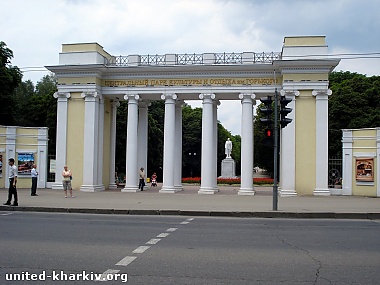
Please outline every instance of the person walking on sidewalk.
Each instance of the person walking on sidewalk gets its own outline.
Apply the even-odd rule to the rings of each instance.
[[[17,174],[18,170],[16,166],[14,164],[14,160],[15,159],[11,158],[9,160],[10,171],[9,169],[9,184],[8,199],[6,203],[3,204],[6,205],[11,205],[12,195],[14,196],[14,201],[13,206],[18,206],[18,198],[16,186],[17,182]]]
[[[138,188],[141,189],[142,192],[145,185],[145,174],[144,169],[145,168],[141,167],[139,173],[139,184]]]
[[[36,164],[33,164],[31,172],[32,181],[31,190],[31,196],[38,196],[36,192],[37,188],[37,183],[38,171],[36,169]]]
[[[67,190],[71,191],[70,192],[70,197],[73,198],[74,198],[73,194],[72,193],[72,185],[71,187],[72,174],[71,170],[69,170],[67,165],[65,165],[64,168],[63,173],[62,171],[63,180],[62,180],[64,192],[65,192],[65,198],[67,198]]]

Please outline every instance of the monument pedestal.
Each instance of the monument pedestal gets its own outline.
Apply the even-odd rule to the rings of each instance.
[[[222,160],[221,167],[221,178],[235,178],[236,176],[235,172],[236,168],[234,159],[230,158],[226,158]]]

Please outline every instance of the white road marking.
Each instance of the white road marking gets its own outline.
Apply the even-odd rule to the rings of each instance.
[[[181,222],[180,224],[189,224],[189,222],[187,221],[183,221],[185,222]]]
[[[170,234],[168,233],[162,233],[160,234],[156,237],[162,238],[166,237]]]
[[[110,269],[106,270],[103,274],[99,276],[99,278],[94,281],[98,281],[103,282],[105,281],[108,281],[107,278],[109,275],[113,275],[119,272],[121,270],[117,270]]]
[[[162,239],[151,239],[150,241],[146,242],[146,244],[156,244]]]
[[[187,219],[187,221],[193,221],[194,219],[195,218],[191,218]]]
[[[127,256],[124,258],[115,265],[127,266],[128,265],[136,259],[138,257],[131,256]]]
[[[149,246],[141,246],[137,248],[131,253],[142,253],[151,247]]]
[[[179,228],[170,228],[165,231],[169,232],[173,232],[177,230]]]
[[[3,216],[8,216],[14,214],[12,213],[1,213],[0,215]]]

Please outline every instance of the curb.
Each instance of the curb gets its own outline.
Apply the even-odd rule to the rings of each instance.
[[[105,209],[77,208],[63,208],[41,207],[24,207],[0,206],[0,211],[31,212],[63,213],[105,214],[124,215],[157,215],[194,216],[217,217],[227,217],[250,218],[280,218],[303,219],[366,219],[373,220],[380,219],[380,212],[376,213],[358,212],[353,213],[343,212],[344,213],[336,212],[286,212],[276,211],[254,212],[243,212],[239,211],[233,212],[216,211],[176,210],[135,210]]]

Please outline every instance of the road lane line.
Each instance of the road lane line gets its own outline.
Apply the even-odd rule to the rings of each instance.
[[[188,218],[187,221],[193,221],[195,219],[193,218]]]
[[[160,234],[156,237],[163,238],[164,238],[168,236],[170,234],[168,233],[162,233]]]
[[[189,222],[187,221],[183,221],[185,222],[181,222],[180,224],[189,224]]]
[[[146,251],[146,250],[150,248],[150,246],[141,246],[137,248],[131,253],[142,253]]]
[[[156,244],[162,239],[151,239],[150,241],[146,242],[146,244]]]
[[[173,232],[177,230],[179,228],[170,228],[165,231],[169,232]]]
[[[115,265],[127,266],[128,265],[136,259],[138,257],[131,256],[127,256],[124,258]]]
[[[109,275],[113,275],[119,272],[121,270],[117,270],[109,269],[107,270],[103,273],[102,274],[99,279],[94,280],[96,281],[100,281],[101,282],[108,281],[107,278]]]

